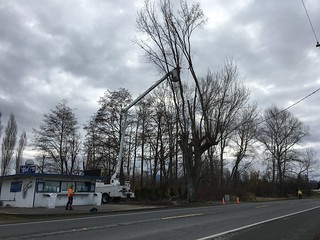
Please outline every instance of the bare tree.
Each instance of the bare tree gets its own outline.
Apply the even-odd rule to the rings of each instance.
[[[48,157],[45,155],[48,153],[44,153],[42,154],[38,154],[36,157],[37,164],[37,168],[40,173],[44,173],[49,170],[50,172],[50,169],[53,169],[54,164],[52,164],[52,163]]]
[[[177,129],[175,129],[176,125],[175,111],[174,107],[173,102],[168,99],[172,99],[170,92],[167,86],[163,85],[156,90],[155,90],[153,96],[155,109],[152,118],[153,123],[154,121],[154,139],[149,141],[153,144],[152,145],[154,151],[153,164],[154,171],[153,172],[153,182],[155,185],[157,174],[159,177],[160,188],[164,194],[168,193],[171,188],[171,190],[176,189],[178,174],[178,162],[176,157],[179,153],[177,146],[177,139],[176,134]]]
[[[27,143],[27,138],[26,133],[27,132],[23,131],[20,137],[19,144],[17,147],[16,152],[16,161],[15,170],[17,175],[19,172],[19,170],[23,156],[23,152],[25,148]]]
[[[275,106],[268,108],[265,112],[265,121],[259,129],[258,139],[265,147],[270,153],[272,157],[273,173],[272,181],[279,184],[280,195],[284,195],[284,183],[286,172],[289,162],[293,160],[291,152],[294,146],[300,143],[305,136],[308,135],[308,128],[288,111],[286,110],[281,110]]]
[[[231,179],[236,187],[237,187],[240,173],[239,172],[240,162],[251,153],[251,154],[255,153],[254,148],[254,142],[256,141],[257,129],[257,123],[259,111],[258,113],[256,105],[250,105],[247,107],[242,109],[242,110],[239,114],[239,121],[240,123],[238,127],[236,128],[232,138],[235,145],[234,147],[235,151],[234,155],[236,159],[235,159],[231,174]]]
[[[83,146],[84,148],[85,160],[83,168],[85,170],[99,169],[101,166],[99,159],[101,160],[101,158],[98,158],[97,154],[98,150],[98,144],[99,146],[97,139],[99,138],[98,135],[98,125],[96,119],[97,119],[95,114],[89,121],[85,124],[84,129],[86,132],[85,138]]]
[[[68,152],[66,155],[65,167],[66,171],[68,168],[68,173],[70,174],[75,173],[79,175],[80,171],[79,166],[79,152],[80,154],[82,144],[81,139],[80,133],[76,131],[75,131],[71,134],[70,134],[68,143],[67,143],[69,146]]]
[[[317,165],[316,156],[316,152],[314,148],[307,148],[302,152],[301,157],[296,160],[296,166],[297,184],[299,187],[301,179],[301,175],[304,174],[309,178],[309,174]]]
[[[208,123],[206,120],[206,116],[197,111],[196,117],[200,117],[195,129],[199,136],[194,144],[200,147],[195,147],[194,154],[199,156],[196,158],[200,159],[202,154],[206,151],[210,151],[208,153],[210,167],[215,173],[219,169],[218,183],[221,189],[221,191],[224,183],[226,169],[224,168],[225,164],[224,158],[225,154],[225,150],[231,140],[231,137],[235,130],[239,128],[244,123],[239,120],[240,111],[245,107],[249,99],[249,92],[239,80],[237,67],[232,61],[227,60],[222,69],[214,74],[209,71],[206,76],[200,84],[203,95],[203,108],[207,115]],[[219,161],[219,165],[217,169],[217,158]],[[217,177],[211,176],[211,180]]]
[[[2,121],[1,116],[2,118],[2,112],[0,112],[0,140],[1,138],[3,126],[2,125]],[[0,175],[1,177],[1,173],[0,171]]]
[[[44,114],[44,119],[39,130],[33,128],[34,138],[34,147],[40,152],[41,156],[46,156],[47,161],[51,161],[51,169],[47,169],[53,172],[58,172],[62,174],[72,174],[74,171],[74,165],[80,150],[79,147],[80,141],[79,126],[75,115],[72,109],[67,106],[67,100],[63,100],[48,114]]]
[[[121,88],[117,91],[107,91],[99,101],[100,107],[85,127],[86,132],[87,131],[85,143],[85,147],[87,162],[87,168],[98,168],[103,170],[105,175],[109,176],[113,174],[116,168],[120,144],[121,110],[131,103],[131,95],[127,89]],[[124,178],[123,164],[124,157],[120,163],[120,179],[122,183]]]
[[[171,83],[174,105],[175,103],[177,124],[179,136],[179,145],[182,152],[182,156],[186,177],[188,200],[193,202],[197,197],[197,189],[201,180],[202,160],[202,156],[211,146],[216,145],[232,130],[231,124],[235,115],[239,109],[247,99],[248,95],[244,88],[236,84],[237,76],[237,69],[232,63],[226,63],[222,72],[213,77],[208,77],[202,84],[196,73],[193,63],[191,37],[194,31],[205,24],[206,20],[199,4],[193,4],[189,7],[186,1],[182,0],[176,11],[175,6],[170,0],[162,0],[156,3],[146,0],[144,7],[138,14],[137,19],[138,29],[142,32],[147,35],[147,38],[135,42],[144,50],[146,58],[158,68],[161,73],[167,73],[173,68],[177,69],[180,77],[178,83]],[[193,86],[189,87],[182,83],[181,74],[182,69],[186,68],[193,81]],[[209,84],[208,88],[211,88],[211,92],[207,94],[206,84]],[[209,79],[213,80],[211,84]]]
[[[140,121],[139,116],[138,114],[137,120],[135,122],[135,134],[134,138],[133,157],[132,170],[132,184],[135,185],[136,179],[136,167],[138,164],[137,165],[138,151],[138,142],[139,136],[138,136],[140,125]]]
[[[2,121],[1,116],[2,118],[2,112],[0,112],[0,138],[1,138],[3,126],[2,125]]]
[[[137,19],[138,29],[149,37],[145,40],[137,41],[137,43],[145,52],[146,58],[152,63],[156,65],[161,72],[167,73],[173,68],[180,69],[184,63],[189,70],[195,83],[199,88],[198,79],[193,66],[191,47],[191,35],[194,30],[205,23],[204,15],[198,4],[193,4],[190,9],[186,1],[180,1],[180,10],[177,12],[174,11],[172,4],[169,0],[161,0],[157,6],[150,1],[146,0],[144,7],[138,14]],[[180,138],[180,147],[182,150],[184,162],[187,170],[187,180],[188,198],[191,202],[196,199],[196,188],[197,180],[193,177],[195,172],[198,176],[199,164],[193,165],[192,160],[192,146],[188,127],[189,125],[188,118],[186,114],[192,110],[191,106],[187,107],[184,94],[182,84],[180,84],[179,91],[175,98],[175,104],[177,108],[177,116],[179,120]],[[159,12],[157,10],[159,5]],[[201,94],[199,94],[201,99]]]
[[[10,166],[13,154],[14,154],[14,150],[16,142],[17,128],[17,124],[15,118],[15,116],[11,113],[6,127],[5,130],[3,139],[2,144],[1,153],[2,151],[1,160],[1,174],[2,176],[6,175],[11,172]]]
[[[141,149],[140,162],[141,171],[140,169],[140,184],[141,188],[143,188],[145,184],[144,183],[145,175],[144,177],[145,168],[147,165],[149,159],[150,161],[150,156],[148,156],[147,152],[149,146],[151,145],[147,143],[150,138],[151,130],[151,122],[150,122],[152,111],[151,105],[152,105],[151,101],[145,100],[143,100],[138,103],[138,108],[137,112],[140,123],[139,136],[138,140],[141,144],[140,145]]]

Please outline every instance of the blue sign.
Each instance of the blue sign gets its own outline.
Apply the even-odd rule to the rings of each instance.
[[[36,166],[32,165],[29,166],[25,165],[24,166],[20,166],[20,173],[24,174],[31,173],[35,173],[36,169]]]

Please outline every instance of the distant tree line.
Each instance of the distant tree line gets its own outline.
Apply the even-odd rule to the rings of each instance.
[[[196,199],[208,199],[217,198],[226,193],[231,193],[244,196],[251,193],[261,196],[284,196],[290,193],[294,195],[296,187],[307,188],[309,180],[308,174],[316,167],[316,152],[310,148],[300,150],[303,137],[308,134],[308,128],[288,111],[280,109],[274,106],[270,107],[261,115],[256,106],[248,104],[240,107],[234,115],[230,112],[232,100],[227,101],[220,112],[212,110],[209,123],[212,130],[211,134],[217,135],[215,144],[210,146],[201,155],[199,162],[193,162],[191,158],[188,163],[184,162],[180,139],[179,123],[172,97],[169,84],[163,84],[135,107],[130,113],[125,138],[125,151],[120,167],[121,181],[130,180],[141,195],[145,196],[147,191],[150,196],[167,197],[175,195],[188,198],[187,173],[187,163],[191,165],[194,175],[199,176],[195,191]],[[74,111],[67,106],[67,102],[63,100],[50,113],[45,115],[39,130],[34,129],[35,136],[33,145],[38,153],[37,163],[41,172],[68,174],[83,174],[84,170],[100,169],[105,176],[111,176],[115,171],[120,144],[121,110],[132,101],[130,92],[124,88],[117,91],[109,91],[99,100],[100,108],[83,127],[85,134],[84,138],[80,136],[80,128],[77,123]],[[188,119],[188,129],[194,124],[200,136],[205,136],[205,131],[201,125],[201,115],[195,114],[193,119]],[[194,158],[197,151],[201,152],[201,146],[194,146],[194,140],[198,135],[190,133],[190,157]],[[211,106],[215,103],[221,104],[221,100],[208,92],[208,82],[201,80],[201,86],[206,89],[207,96],[213,102],[207,104]],[[253,163],[260,165],[260,170],[253,169]],[[200,165],[195,169],[195,163]],[[215,83],[216,88],[220,84]],[[226,120],[227,116],[233,116]]]
[[[248,104],[238,109],[237,114],[227,121],[217,117],[221,115],[228,116],[232,114],[225,110],[218,113],[214,111],[210,114],[210,125],[222,132],[215,145],[210,146],[202,155],[197,169],[199,178],[195,194],[197,199],[208,199],[217,198],[226,193],[232,193],[238,195],[252,193],[259,196],[284,196],[294,191],[296,187],[307,188],[309,180],[308,175],[316,166],[316,152],[310,148],[302,150],[298,147],[302,140],[308,133],[308,129],[288,111],[281,110],[274,106],[268,108],[262,117],[256,106]],[[141,196],[153,198],[175,196],[188,197],[186,164],[183,159],[177,118],[169,84],[163,84],[139,104],[130,113],[126,135],[125,153],[121,163],[120,171],[122,180],[130,180]],[[40,172],[47,173],[74,174],[83,174],[83,170],[101,169],[105,176],[111,176],[115,170],[120,143],[121,110],[132,101],[130,92],[124,88],[117,91],[109,91],[99,100],[100,108],[84,126],[85,136],[81,138],[80,129],[74,111],[67,105],[67,101],[63,100],[53,109],[48,114],[44,114],[44,118],[39,130],[34,129],[34,140],[32,145],[37,154],[36,163]],[[21,134],[19,142],[16,147],[17,125],[13,114],[11,114],[6,127],[1,126],[2,141],[1,150],[1,175],[18,173],[24,149],[27,142],[25,132]],[[201,81],[212,101],[209,105],[221,101],[208,92],[208,82]],[[196,121],[197,128],[200,134],[204,134],[201,129],[201,115],[189,120]],[[191,158],[198,151],[196,146],[192,146],[190,153]],[[252,166],[253,161],[261,166],[260,170],[255,170]],[[220,121],[220,126],[213,125]],[[12,161],[15,152],[15,161]],[[225,105],[223,109],[229,109]]]

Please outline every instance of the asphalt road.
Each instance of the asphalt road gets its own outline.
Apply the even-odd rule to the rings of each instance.
[[[305,212],[300,214],[279,219],[277,221],[273,221],[250,228],[246,229],[246,230],[224,235],[224,239],[235,240],[271,239],[284,240],[290,239],[291,240],[320,240],[320,208],[311,211]]]
[[[0,239],[14,240],[27,239],[39,239],[50,240],[57,239],[61,240],[70,239],[84,240],[113,239],[125,240],[126,239],[137,240],[150,239],[155,240],[164,239],[177,240],[236,239],[257,239],[261,240],[268,239],[318,239],[314,237],[320,233],[320,200],[310,200],[304,199],[300,200],[283,201],[259,203],[244,203],[238,204],[191,208],[162,209],[158,210],[123,213],[91,216],[79,218],[61,219],[0,225]]]

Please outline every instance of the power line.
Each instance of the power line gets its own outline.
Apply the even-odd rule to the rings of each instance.
[[[301,0],[302,3],[308,19],[312,30],[315,37],[317,43],[316,47],[320,47],[320,45],[316,34],[312,23],[309,15],[304,2],[305,1]]]
[[[277,113],[273,116],[274,117],[284,112],[298,104],[311,96],[319,91],[320,91],[320,88],[317,89],[311,93],[302,98],[296,102],[287,107],[288,108],[283,109]],[[260,125],[261,123],[265,122],[270,119],[273,117],[269,117],[270,118],[264,119],[256,124],[256,125]]]
[[[320,88],[317,89],[311,93],[299,100],[288,107],[282,110],[283,111],[285,111],[293,107],[303,101],[307,98],[319,91],[320,91]]]
[[[263,123],[268,121],[268,120],[273,118],[284,112],[298,104],[306,99],[319,91],[320,91],[320,88],[317,89],[311,93],[302,98],[296,102],[287,107],[288,108],[283,109],[275,114],[275,115],[269,117],[261,120],[255,123],[254,126],[258,126]],[[241,123],[237,126],[233,128],[228,132],[234,132],[232,131],[236,130],[247,123],[247,120],[245,120],[245,121]]]

